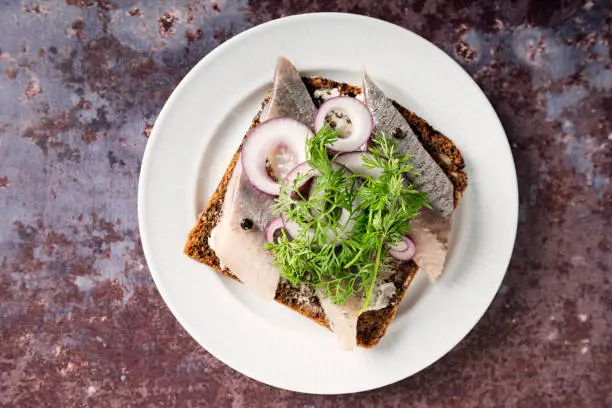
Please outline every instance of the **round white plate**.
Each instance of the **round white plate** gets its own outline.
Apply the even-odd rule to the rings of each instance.
[[[446,54],[416,34],[383,21],[354,15],[332,13],[302,15],[280,19],[255,27],[227,41],[201,60],[176,88],[157,119],[144,155],[139,184],[139,223],[145,255],[159,292],[183,327],[210,353],[236,370],[255,379],[280,388],[310,393],[337,394],[373,389],[401,380],[427,367],[452,349],[481,318],[500,286],[511,255],[517,226],[518,193],[514,164],[505,133],[491,105],[472,79]],[[182,251],[188,234],[219,181],[271,83],[276,61],[280,54],[289,58],[304,75],[319,75],[346,82],[359,83],[360,70],[365,67],[378,85],[392,98],[415,111],[456,143],[465,159],[470,184],[455,215],[451,248],[443,276],[437,284],[431,286],[422,274],[418,274],[385,337],[374,349],[341,350],[333,334],[278,303],[261,301],[243,286],[186,257]]]

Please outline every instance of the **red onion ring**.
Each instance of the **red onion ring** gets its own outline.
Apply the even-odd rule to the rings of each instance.
[[[416,252],[416,248],[414,242],[404,235],[401,242],[394,246],[389,249],[389,254],[395,258],[401,261],[407,261],[411,260],[414,256]],[[404,250],[397,250],[402,248],[403,246]]]
[[[283,181],[283,184],[289,187],[293,187],[295,180],[299,177],[305,175],[307,176],[300,183],[296,188],[302,192],[302,189],[312,178],[318,176],[319,172],[311,168],[307,162],[303,162],[291,169]]]
[[[283,219],[279,216],[274,218],[266,225],[265,230],[266,240],[271,243],[275,242],[274,241],[274,235],[277,230],[283,228],[284,226]]]
[[[390,246],[389,245],[389,249],[398,252],[402,252],[407,250],[409,246],[404,240],[400,240],[396,245]]]
[[[270,195],[278,195],[280,191],[280,185],[269,176],[266,167],[266,160],[271,152],[276,148],[282,145],[287,146],[295,156],[297,163],[304,162],[306,158],[305,147],[306,139],[313,136],[311,130],[303,124],[290,118],[276,118],[264,122],[253,129],[248,136],[242,148],[241,155],[241,162],[246,175],[251,183],[259,190]]]
[[[351,122],[352,129],[350,133],[344,137],[337,139],[334,143],[330,144],[329,148],[336,151],[347,152],[358,150],[363,145],[367,142],[373,130],[374,126],[373,118],[367,106],[355,98],[346,96],[337,97],[329,99],[320,106],[315,118],[315,130],[317,132],[327,124],[326,116],[333,111],[341,111],[348,116]]]

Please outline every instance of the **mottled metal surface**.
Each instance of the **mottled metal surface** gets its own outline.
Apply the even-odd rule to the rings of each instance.
[[[424,406],[481,407],[612,406],[612,306],[610,221],[612,217],[612,86],[610,1],[528,1],[418,0],[386,2],[363,0],[203,1],[9,1],[0,4],[0,405],[10,407],[74,406],[188,406],[251,407]],[[521,194],[518,238],[511,265],[501,291],[475,330],[445,358],[416,376],[383,389],[356,395],[329,397],[296,394],[262,385],[229,369],[198,346],[178,325],[155,289],[144,260],[137,225],[136,200],[139,168],[150,128],[169,93],[200,58],[229,37],[263,21],[293,13],[318,10],[355,12],[383,18],[415,31],[445,50],[473,76],[494,104],[507,132],[517,165]]]

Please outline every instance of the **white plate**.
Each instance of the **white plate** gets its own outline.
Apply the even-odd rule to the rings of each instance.
[[[470,331],[484,313],[499,288],[509,262],[516,233],[518,201],[516,174],[506,135],[492,107],[476,84],[452,59],[426,40],[395,25],[362,16],[335,13],[302,15],[272,21],[249,30],[224,43],[197,64],[174,91],[157,119],[144,155],[139,184],[139,221],[145,255],[159,292],[183,327],[210,353],[239,372],[276,387],[309,393],[334,394],[361,391],[380,387],[408,377],[435,362],[455,346]],[[356,84],[363,66],[388,95],[418,113],[455,142],[465,158],[470,184],[456,213],[452,245],[443,277],[436,285],[428,284],[423,274],[418,274],[385,337],[371,350],[341,351],[333,334],[278,303],[260,301],[243,286],[186,257],[182,251],[188,233],[220,179],[270,85],[278,55],[287,56],[304,74],[316,74]]]

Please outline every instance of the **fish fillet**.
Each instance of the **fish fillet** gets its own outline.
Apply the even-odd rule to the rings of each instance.
[[[411,239],[415,244],[416,250],[413,260],[426,274],[431,282],[435,282],[442,273],[448,250],[448,243],[452,222],[451,217],[442,217],[427,210],[423,210],[418,217],[411,222],[411,230],[408,234]]]
[[[229,268],[232,272],[236,276],[253,291],[265,299],[273,299],[278,285],[279,271],[275,266],[273,256],[262,248],[266,242],[263,230],[268,216],[267,211],[259,209],[268,208],[273,201],[272,197],[256,197],[252,194],[254,189],[243,186],[245,179],[240,162],[238,162],[228,188],[223,205],[221,219],[211,233],[209,243],[215,252],[223,267]],[[241,224],[245,218],[252,220],[253,226],[247,230],[243,229]],[[268,207],[256,207],[253,205],[264,205],[267,203]]]
[[[420,175],[409,180],[420,191],[427,193],[432,207],[444,217],[448,216],[452,213],[454,208],[453,185],[446,175],[421,144],[416,135],[406,120],[385,95],[373,82],[367,73],[363,72],[362,84],[365,97],[365,102],[372,114],[376,131],[380,131],[389,137],[394,137],[398,143],[398,153],[412,155],[412,162],[414,166],[414,171]]]
[[[250,183],[239,161],[233,174],[225,198],[220,221],[211,233],[209,244],[223,265],[231,270],[234,275],[265,299],[274,299],[280,275],[274,264],[273,254],[263,249],[265,242],[265,227],[273,217],[271,210],[275,198],[258,190]],[[278,58],[271,98],[262,115],[261,122],[278,117],[287,117],[295,119],[312,127],[316,108],[296,68],[286,58]],[[243,220],[249,220],[252,224],[248,230],[243,228]]]
[[[338,339],[343,350],[353,350],[357,345],[357,326],[359,317],[358,313],[363,303],[363,299],[359,297],[348,298],[344,305],[339,305],[335,304],[327,297],[323,295],[320,289],[317,294],[321,305],[326,315],[330,329],[334,332]]]
[[[295,67],[290,61],[283,57],[279,57],[274,77],[274,84],[270,101],[264,110],[263,115],[263,120],[266,120],[278,117],[286,117],[294,119],[306,125],[310,128],[314,128],[314,120],[316,112],[316,108],[303,82],[299,73]]]

